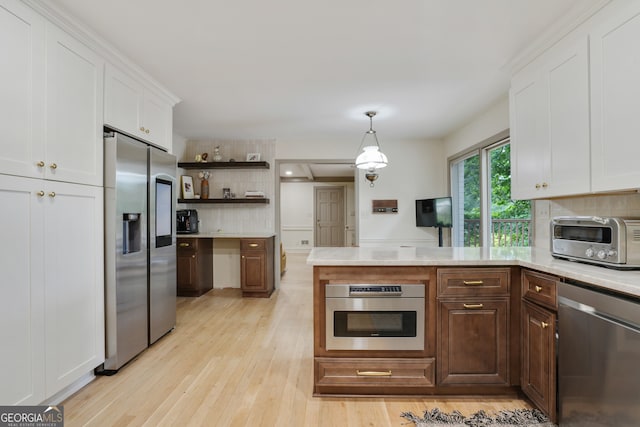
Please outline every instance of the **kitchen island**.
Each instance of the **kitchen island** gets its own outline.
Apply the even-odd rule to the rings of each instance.
[[[558,307],[556,286],[558,282],[574,282],[640,298],[640,272],[616,270],[553,258],[548,251],[532,248],[432,248],[410,247],[364,247],[360,248],[313,248],[306,262],[313,266],[314,284],[314,395],[513,395],[523,391],[538,408],[556,421],[556,380],[555,325]],[[398,297],[408,287],[424,288],[424,300],[415,315],[420,324],[415,333],[424,342],[421,348],[405,346],[403,324],[406,311],[394,308]],[[333,309],[335,289],[346,286],[352,290],[373,292],[371,299],[350,294],[342,298],[348,309]],[[353,347],[336,347],[333,343],[337,339],[348,340],[351,335]],[[376,308],[388,300],[390,304],[383,309],[367,309],[370,299],[376,300]],[[337,327],[339,317],[346,318],[343,326]],[[395,295],[380,293],[385,290],[395,291]],[[375,347],[377,341],[384,342],[385,346]],[[394,329],[400,333],[386,333]]]
[[[517,266],[527,268],[604,288],[616,292],[640,297],[640,271],[624,271],[553,258],[548,250],[526,247],[498,248],[406,247],[344,247],[336,248],[313,248],[307,260],[307,264],[315,266],[458,266]]]

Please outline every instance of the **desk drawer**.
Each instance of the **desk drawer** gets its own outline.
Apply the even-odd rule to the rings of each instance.
[[[264,251],[266,247],[266,239],[241,239],[240,243],[241,247],[241,251],[253,250],[256,251]]]
[[[182,252],[187,251],[191,252],[193,251],[197,251],[198,247],[198,240],[200,239],[194,238],[177,238],[177,249],[179,253]]]

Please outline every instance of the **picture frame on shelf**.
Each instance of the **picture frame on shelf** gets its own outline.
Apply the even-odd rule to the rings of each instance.
[[[181,179],[182,199],[194,199],[194,194],[193,179],[191,176],[187,175],[183,175],[182,174]]]
[[[261,160],[261,154],[259,153],[248,153],[246,157],[246,161],[249,162],[257,162]]]

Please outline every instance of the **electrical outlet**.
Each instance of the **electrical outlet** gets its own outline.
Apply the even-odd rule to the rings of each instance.
[[[307,245],[309,244],[309,240],[301,240],[301,245]]]

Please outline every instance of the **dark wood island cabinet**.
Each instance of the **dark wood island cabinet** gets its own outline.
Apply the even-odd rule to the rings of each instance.
[[[555,328],[557,313],[557,295],[556,282],[559,278],[554,276],[529,270],[522,270],[522,293],[523,297],[522,318],[522,368],[521,385],[523,391],[553,422],[557,422],[556,397],[556,365]]]

